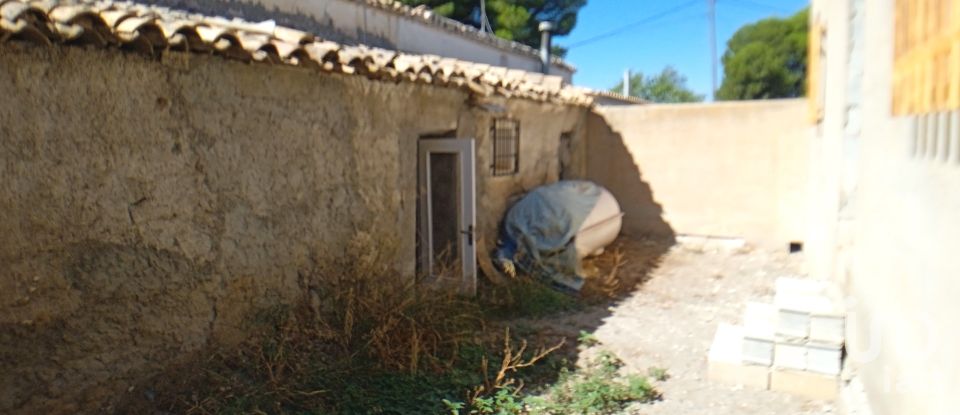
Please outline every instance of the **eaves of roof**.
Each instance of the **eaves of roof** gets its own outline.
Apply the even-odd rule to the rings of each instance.
[[[114,47],[154,55],[170,51],[214,54],[225,58],[249,62],[310,67],[324,72],[358,75],[377,80],[420,83],[463,89],[476,96],[496,95],[575,105],[590,106],[593,99],[581,89],[564,84],[560,77],[430,55],[415,55],[364,46],[348,46],[320,39],[308,33],[267,22],[258,23],[194,14],[158,6],[119,1],[97,0],[0,0],[0,42],[12,39],[30,41],[41,44],[91,45],[104,48]]]

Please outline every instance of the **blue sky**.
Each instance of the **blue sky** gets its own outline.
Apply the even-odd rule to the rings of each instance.
[[[570,46],[643,20],[651,22],[629,27],[614,35],[571,48],[565,59],[578,68],[574,78],[575,84],[598,89],[607,89],[618,83],[626,69],[648,73],[657,73],[669,64],[688,78],[688,86],[709,99],[711,84],[707,10],[707,0],[588,0],[587,5],[580,11],[577,25],[569,35],[555,38],[554,44]],[[740,26],[768,17],[786,17],[805,7],[809,0],[716,0],[718,60],[726,48],[726,42]],[[722,81],[722,66],[718,66],[718,82]]]

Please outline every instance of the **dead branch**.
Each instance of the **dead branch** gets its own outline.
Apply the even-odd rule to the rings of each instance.
[[[505,327],[503,355],[499,369],[493,379],[489,378],[488,361],[485,355],[481,361],[481,369],[484,381],[483,385],[477,386],[469,397],[470,402],[483,395],[508,386],[517,385],[514,394],[524,387],[521,381],[518,385],[516,379],[509,377],[509,374],[533,365],[564,345],[567,340],[563,339],[555,345],[549,348],[543,347],[536,350],[533,356],[528,359],[524,359],[524,353],[528,345],[526,340],[522,340],[519,348],[515,350],[511,344],[510,329]]]

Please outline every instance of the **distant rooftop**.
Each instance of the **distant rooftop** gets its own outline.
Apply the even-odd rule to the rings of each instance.
[[[296,7],[296,1],[288,2],[295,7],[283,7],[283,2],[270,1],[268,5],[260,0],[142,0],[144,2],[207,15],[219,15],[253,21],[274,20],[282,25],[295,28],[313,33],[325,39],[345,44],[364,45],[386,48],[397,48],[387,40],[372,36],[364,38],[356,38],[354,33],[337,33],[336,28],[326,27],[318,19],[322,16],[311,16],[300,7]],[[382,11],[471,40],[492,46],[497,49],[539,60],[539,51],[527,45],[497,37],[493,34],[484,32],[473,26],[442,16],[425,6],[410,7],[396,0],[338,0],[345,3],[358,5]],[[575,72],[576,68],[559,57],[552,56],[551,61],[552,65],[570,72]],[[315,0],[300,0],[322,7],[326,2]]]
[[[426,6],[411,7],[395,0],[349,0],[355,2],[365,4],[382,9],[391,11],[400,15],[419,20],[457,34],[474,38],[493,45],[499,48],[527,54],[539,58],[539,51],[530,46],[498,37],[493,34],[484,32],[473,26],[439,15]],[[575,67],[557,56],[552,56],[551,63],[575,72]]]
[[[650,104],[650,101],[637,97],[624,95],[616,92],[600,90],[588,90],[584,93],[594,98],[595,103],[599,105],[643,105]]]

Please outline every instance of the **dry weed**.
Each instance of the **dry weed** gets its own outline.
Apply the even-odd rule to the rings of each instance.
[[[366,353],[386,369],[403,370],[413,373],[425,368],[439,370],[453,355],[458,344],[470,335],[478,324],[483,325],[475,304],[458,296],[453,291],[440,291],[417,285],[413,278],[404,277],[393,268],[397,262],[398,244],[375,239],[370,234],[360,233],[349,244],[343,259],[322,265],[309,279],[310,290],[321,305],[315,314],[318,325],[329,331],[335,343],[349,354]]]
[[[489,361],[485,355],[482,359],[480,371],[483,377],[483,384],[476,387],[468,394],[468,402],[474,402],[478,398],[509,387],[514,395],[518,394],[524,387],[523,382],[515,379],[509,375],[523,368],[532,366],[565,345],[565,338],[552,347],[541,347],[536,350],[531,357],[525,358],[524,354],[527,347],[527,341],[522,339],[520,345],[515,351],[511,343],[510,329],[506,326],[504,337],[501,362],[496,374],[491,379],[489,368]]]
[[[360,411],[382,411],[381,405],[390,405],[391,413],[429,413],[430,405],[441,405],[440,398],[429,395],[439,390],[449,391],[452,398],[469,389],[468,396],[475,399],[518,384],[512,378],[518,370],[534,365],[564,344],[529,352],[526,340],[515,346],[507,329],[503,342],[499,368],[492,372],[486,356],[466,359],[460,352],[466,348],[483,351],[500,338],[485,334],[488,325],[477,301],[460,297],[453,292],[425,287],[397,270],[398,245],[360,232],[346,247],[341,259],[322,263],[313,270],[301,273],[304,298],[297,306],[271,310],[256,317],[262,330],[238,347],[224,348],[212,347],[197,360],[170,369],[136,389],[152,391],[150,401],[134,397],[119,406],[121,413],[151,413],[155,411],[194,414],[235,413],[287,413],[291,412],[356,413]],[[471,373],[468,383],[455,383],[450,380],[462,373]],[[473,377],[478,369],[482,375]]]

